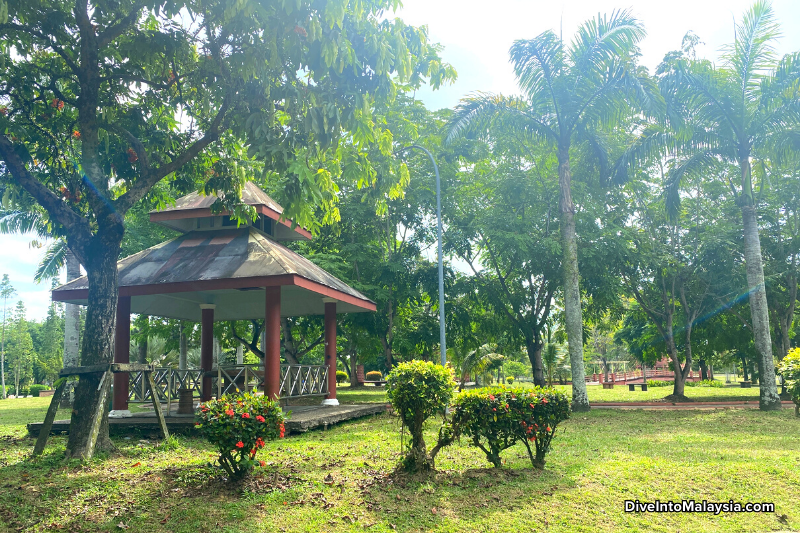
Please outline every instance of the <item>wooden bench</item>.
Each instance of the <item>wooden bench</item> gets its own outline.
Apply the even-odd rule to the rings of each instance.
[[[375,386],[382,386],[386,384],[386,380],[366,380],[363,365],[357,365],[356,374],[356,380],[359,385],[371,384]]]
[[[743,381],[741,382],[740,383],[740,388],[751,388],[752,384],[752,382],[750,381]]]
[[[648,390],[648,387],[646,383],[639,384],[637,383],[628,383],[629,391],[635,391],[636,386],[640,387],[643,392]]]

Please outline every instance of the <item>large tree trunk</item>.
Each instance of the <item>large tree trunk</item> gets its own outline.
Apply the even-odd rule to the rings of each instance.
[[[543,387],[546,386],[546,382],[544,374],[544,368],[542,356],[543,345],[541,342],[529,341],[526,340],[526,344],[528,355],[532,370],[534,385]]]
[[[574,215],[575,211],[571,196],[571,177],[568,147],[558,147],[561,227],[563,256],[565,326],[567,335],[572,375],[572,411],[588,411],[590,407],[586,390],[583,353],[583,327],[580,297],[579,273]]]
[[[80,305],[66,303],[65,308],[64,336],[63,367],[74,367],[79,366],[80,334]],[[65,255],[66,269],[66,281],[67,283],[80,277],[80,263],[74,254],[68,248]],[[74,386],[72,382],[68,382],[62,397],[61,403],[62,407],[71,407],[74,396]]]
[[[708,367],[705,360],[701,358],[698,362],[700,371],[700,377],[701,381],[704,381],[709,379],[708,374]]]
[[[87,248],[86,267],[88,278],[88,302],[84,332],[82,343],[80,365],[84,366],[113,363],[113,358],[115,315],[118,296],[117,283],[117,262],[123,230],[121,223],[115,228],[101,229]],[[103,380],[101,389],[101,379],[104,374],[82,374],[75,388],[75,405],[82,408],[72,410],[69,438],[66,449],[67,456],[86,460],[92,457],[95,447],[102,449],[109,449],[113,447],[108,434],[108,409],[102,408],[102,421],[98,435],[91,435],[93,414],[101,397],[109,398],[107,392],[111,385],[111,380]]]
[[[751,317],[759,363],[760,399],[760,410],[775,410],[781,408],[781,401],[777,390],[768,312],[763,270],[762,256],[757,224],[755,206],[743,204],[741,208],[742,212],[744,233],[744,249],[747,279],[750,295],[749,299],[751,312]]]

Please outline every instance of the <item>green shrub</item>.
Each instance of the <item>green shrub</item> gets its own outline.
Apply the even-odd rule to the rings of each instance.
[[[647,384],[649,388],[667,387],[671,387],[674,386],[674,381],[670,380],[670,381],[648,380],[647,379]]]
[[[336,380],[337,384],[341,384],[348,380],[348,376],[346,372],[342,371],[337,371],[336,374]]]
[[[256,396],[250,393],[239,395],[225,395],[218,399],[203,403],[196,415],[195,425],[200,431],[219,451],[219,463],[232,479],[240,478],[247,474],[256,464],[255,457],[257,450],[264,446],[265,441],[284,437],[284,417],[278,402],[270,400],[265,396]]]
[[[30,394],[34,397],[38,397],[40,396],[40,392],[44,390],[49,390],[51,389],[47,386],[42,384],[32,384],[29,388]]]
[[[382,372],[378,371],[370,371],[366,373],[365,379],[368,381],[379,381],[383,380]]]
[[[784,378],[786,388],[796,406],[795,413],[800,417],[800,348],[794,348],[787,354],[781,362],[778,368],[780,375]]]
[[[423,427],[426,420],[438,412],[442,412],[453,397],[455,384],[453,370],[449,367],[443,367],[430,362],[414,360],[396,365],[387,378],[387,396],[395,411],[400,417],[404,426],[408,426],[412,442],[401,464],[404,469],[411,472],[422,472],[434,469],[436,455],[441,448],[451,443],[453,439],[449,426],[445,421],[440,428],[437,444],[428,452],[423,436]]]
[[[506,381],[509,385],[514,383],[514,377],[510,376],[508,377],[506,377]]]
[[[706,387],[721,388],[725,386],[719,381],[715,380],[702,380],[700,381],[687,381],[685,385],[692,387]]]
[[[545,458],[559,423],[569,418],[570,412],[569,400],[565,394],[556,390],[537,387],[532,389],[497,387],[484,388],[461,392],[453,401],[453,430],[455,435],[463,434],[471,438],[473,444],[484,452],[488,460],[497,468],[503,464],[499,453],[520,441],[524,442],[533,467],[544,468]],[[535,446],[535,455],[530,447],[532,442]]]
[[[20,386],[19,390],[17,390],[12,385],[10,394],[12,394],[16,397],[19,398],[29,396],[27,395],[31,392],[30,391],[29,387],[25,386]]]

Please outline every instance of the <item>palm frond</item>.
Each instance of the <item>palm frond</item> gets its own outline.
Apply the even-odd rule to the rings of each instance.
[[[543,94],[548,95],[547,101],[552,103],[554,115],[560,116],[560,99],[563,93],[556,87],[565,67],[562,42],[552,31],[548,30],[529,40],[516,40],[509,51],[511,61],[521,88],[531,97]]]
[[[774,67],[775,50],[773,43],[780,35],[779,26],[775,20],[775,16],[769,0],[757,0],[745,14],[741,22],[736,25],[736,35],[733,46],[727,48],[723,57],[730,66],[734,74],[743,101],[750,101],[759,84],[759,73]]]
[[[66,260],[67,245],[65,239],[58,239],[51,244],[47,249],[42,260],[38,266],[34,276],[34,282],[40,283],[46,280],[57,278]]]
[[[35,232],[38,236],[43,237],[47,235],[46,221],[39,210],[22,210],[6,209],[0,208],[0,233],[6,234]]]
[[[602,77],[607,71],[607,66],[614,63],[619,58],[627,58],[635,52],[636,46],[646,35],[645,27],[627,10],[614,10],[610,16],[600,15],[595,19],[588,20],[581,25],[570,47],[568,54],[573,67],[571,70],[577,75],[573,86],[581,86],[581,78],[598,76]]]
[[[688,177],[695,176],[705,171],[709,171],[719,164],[719,159],[715,153],[708,151],[699,151],[684,160],[677,163],[668,171],[667,180],[664,193],[667,213],[671,220],[676,220],[680,206],[680,189],[682,181]]]
[[[489,93],[478,92],[470,95],[462,100],[456,108],[452,118],[448,124],[445,144],[449,144],[458,137],[468,132],[474,132],[485,136],[493,126],[499,123],[515,127],[519,131],[525,131],[533,136],[555,140],[555,133],[543,122],[529,113],[527,103],[518,98],[511,98]]]

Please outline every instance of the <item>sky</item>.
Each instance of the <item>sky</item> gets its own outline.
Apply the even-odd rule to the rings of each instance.
[[[643,22],[648,34],[641,44],[642,62],[652,72],[667,52],[678,49],[685,33],[693,31],[704,44],[697,48],[698,56],[717,61],[723,45],[733,42],[734,24],[751,5],[751,0],[676,0],[664,1],[642,0],[496,0],[479,2],[467,0],[406,0],[396,15],[409,24],[428,27],[430,40],[443,45],[442,58],[457,69],[458,81],[435,92],[423,87],[416,95],[432,110],[455,106],[462,97],[474,91],[486,91],[507,94],[518,93],[513,71],[508,61],[508,51],[514,40],[531,38],[549,29],[562,34],[568,41],[581,23],[602,13],[610,14],[613,10],[631,8],[632,14]],[[29,246],[33,236],[4,236],[0,237],[0,275],[7,272],[18,293],[17,298],[25,301],[29,318],[41,319],[46,316],[50,300],[47,282],[41,285],[33,284],[33,274],[45,250]],[[800,49],[800,0],[773,0],[773,8],[784,35],[777,44],[777,51],[780,55]]]

